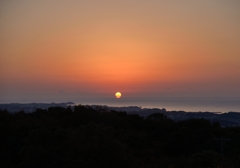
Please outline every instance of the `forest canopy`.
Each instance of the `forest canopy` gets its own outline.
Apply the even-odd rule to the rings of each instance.
[[[0,167],[22,167],[26,168],[34,167],[57,168],[94,167],[98,168],[102,167],[106,168],[119,167],[149,167],[187,167],[240,167],[240,127],[231,127],[223,128],[217,123],[212,123],[207,120],[201,119],[194,119],[176,122],[168,118],[164,114],[158,113],[152,114],[145,118],[141,117],[137,114],[131,115],[125,112],[107,111],[101,108],[94,109],[80,105],[73,108],[53,107],[46,109],[38,109],[31,113],[26,113],[22,111],[12,114],[5,110],[0,110]],[[222,137],[230,140],[224,142],[223,149],[221,140],[215,140]]]

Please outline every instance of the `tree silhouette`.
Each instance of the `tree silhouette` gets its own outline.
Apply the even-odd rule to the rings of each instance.
[[[120,167],[180,167],[240,167],[239,153],[240,151],[240,127],[223,128],[217,123],[211,123],[207,120],[197,119],[175,122],[167,118],[164,114],[160,113],[152,114],[145,118],[135,115],[130,115],[125,112],[107,111],[101,108],[94,108],[80,105],[72,108],[52,107],[47,109],[38,109],[32,113],[26,113],[23,111],[13,114],[8,113],[6,110],[0,110],[0,167],[9,167],[13,168],[24,167],[56,167],[60,168],[71,167]],[[232,142],[225,145],[225,154],[223,157],[217,143],[213,139],[221,136],[230,138]]]

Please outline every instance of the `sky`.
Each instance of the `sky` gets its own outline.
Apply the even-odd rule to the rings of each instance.
[[[170,97],[239,97],[240,93],[240,1],[236,0],[170,0],[166,1],[160,0],[67,0],[0,0],[0,103],[9,102],[28,102],[67,101],[72,99],[97,98],[114,98],[117,91],[122,92],[122,98],[147,98]]]

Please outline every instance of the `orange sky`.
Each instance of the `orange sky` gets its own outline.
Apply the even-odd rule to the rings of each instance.
[[[187,1],[161,1],[157,0],[149,1],[144,0],[132,1],[123,0],[119,1],[105,0],[101,1],[71,0],[67,1],[47,0],[36,1],[22,0],[2,0],[0,4],[0,96],[0,102],[25,100],[30,101],[35,97],[40,97],[37,101],[43,101],[50,96],[53,101],[58,99],[60,93],[67,98],[73,96],[81,98],[94,96],[105,97],[114,97],[115,91],[121,91],[125,97],[131,97],[182,96],[226,96],[235,97],[240,95],[240,2],[233,0],[228,1],[220,0],[209,1],[205,0]]]

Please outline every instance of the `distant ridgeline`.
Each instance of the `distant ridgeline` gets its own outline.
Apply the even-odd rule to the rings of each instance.
[[[13,113],[21,111],[27,112],[25,113],[33,112],[37,109],[48,109],[50,107],[63,107],[65,108],[71,105],[75,105],[74,104],[73,102],[60,103],[56,103],[52,102],[54,103],[25,103],[27,104],[17,103],[1,104],[0,105],[0,109],[4,110],[5,108],[8,112]]]
[[[154,113],[161,113],[168,117],[167,118],[171,119],[175,121],[179,121],[191,119],[204,119],[208,120],[213,123],[214,122],[219,122],[222,127],[239,127],[240,125],[240,112],[216,113],[218,112],[196,112],[174,111],[168,111],[164,108],[160,109],[156,108],[142,108],[139,106],[116,107],[111,107],[104,105],[84,105],[85,107],[92,108],[96,110],[105,111],[103,112],[112,111],[126,112],[128,114],[137,114],[140,116],[145,118],[150,115]],[[62,107],[66,108],[69,106],[73,106],[77,105],[72,102],[67,102],[65,103],[32,103],[22,104],[16,103],[4,104],[0,104],[0,109],[2,110],[6,110],[11,113],[17,113],[15,112],[23,111],[27,113],[32,112],[33,112],[37,109],[47,109],[50,107]]]
[[[109,109],[117,111],[124,111],[128,113],[129,114],[137,114],[143,117],[146,117],[154,113],[161,113],[168,117],[168,118],[173,120],[175,121],[179,121],[193,119],[204,119],[208,120],[213,123],[214,122],[219,122],[222,127],[231,127],[240,126],[240,112],[217,113],[215,112],[195,112],[175,111],[168,111],[164,108],[160,109],[156,108],[143,108],[136,106],[130,106],[128,107],[108,107]]]

